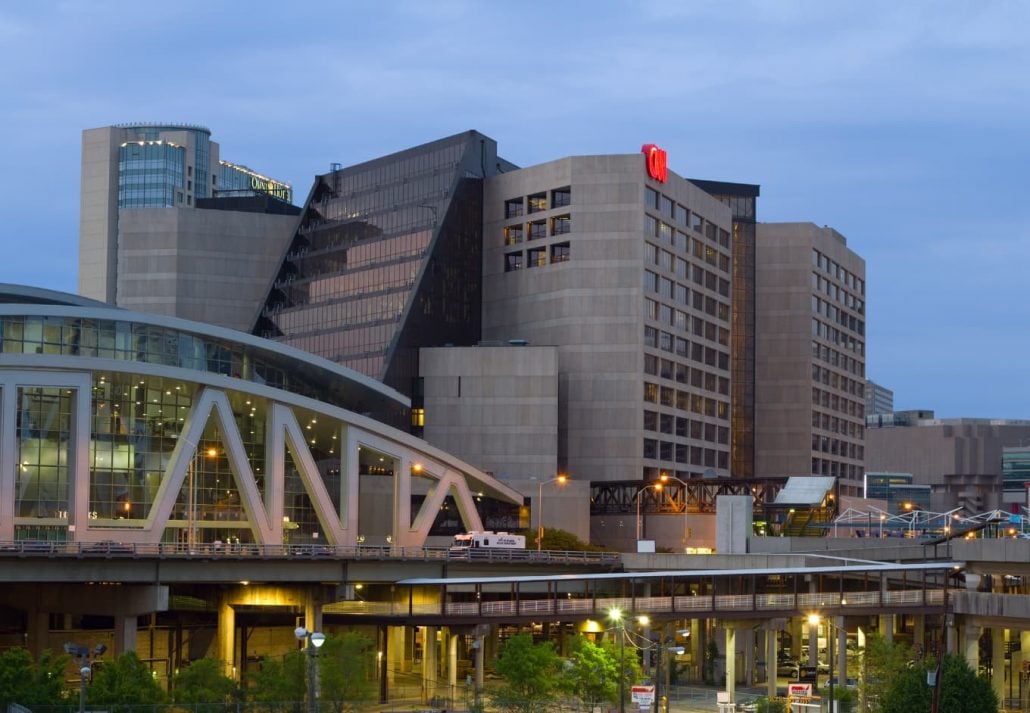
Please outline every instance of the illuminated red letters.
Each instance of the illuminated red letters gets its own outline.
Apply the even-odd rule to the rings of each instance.
[[[651,178],[665,184],[667,178],[668,171],[667,164],[667,152],[663,149],[659,148],[656,144],[644,144],[641,150],[645,157],[645,162],[647,173]]]

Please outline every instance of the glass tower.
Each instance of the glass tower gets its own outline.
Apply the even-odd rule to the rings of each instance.
[[[302,219],[253,330],[258,335],[279,340],[344,365],[382,381],[408,396],[416,395],[418,347],[476,344],[480,337],[482,178],[515,167],[496,156],[496,142],[474,131],[470,131],[347,168],[334,165],[331,172],[317,177],[302,214]]]

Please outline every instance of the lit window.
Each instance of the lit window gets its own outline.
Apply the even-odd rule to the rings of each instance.
[[[514,245],[522,241],[523,237],[523,227],[522,223],[504,227],[504,244],[508,246]]]
[[[557,263],[569,261],[571,256],[570,243],[560,243],[551,246],[551,263]]]
[[[527,268],[537,267],[546,265],[546,248],[543,247],[527,250]]]
[[[539,193],[528,196],[528,213],[532,213],[547,210],[547,200],[546,193]]]
[[[424,427],[425,414],[423,408],[413,408],[411,411],[411,425],[414,427],[420,428]]]

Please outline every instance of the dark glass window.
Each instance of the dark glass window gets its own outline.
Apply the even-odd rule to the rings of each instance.
[[[529,239],[537,239],[547,237],[547,227],[545,219],[529,223]]]
[[[511,218],[523,215],[524,209],[523,200],[522,197],[511,199],[505,201],[505,218]]]
[[[541,247],[539,248],[534,248],[527,251],[527,267],[530,268],[544,266],[547,264],[546,259],[546,248]]]
[[[571,256],[570,243],[560,243],[551,246],[551,263],[567,262]]]
[[[523,256],[521,252],[509,253],[505,255],[505,271],[509,272],[522,269],[523,263]]]
[[[571,204],[571,187],[563,187],[552,191],[552,196],[551,207],[555,208],[567,206]]]
[[[571,215],[564,215],[556,216],[551,218],[551,235],[562,235],[571,232]]]

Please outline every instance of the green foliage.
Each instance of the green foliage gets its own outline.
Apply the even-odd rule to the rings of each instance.
[[[291,713],[303,713],[306,688],[306,655],[303,651],[295,650],[278,659],[270,657],[263,658],[259,668],[248,673],[248,698],[255,703],[265,704],[266,708],[278,711],[291,711]]]
[[[199,659],[191,663],[174,677],[172,698],[175,703],[191,704],[197,706],[198,713],[215,713],[238,699],[239,691],[235,682],[223,674],[221,661],[213,659]]]
[[[756,713],[787,713],[785,701],[763,697],[755,700],[756,707],[755,708]]]
[[[863,713],[879,713],[879,707],[897,672],[906,670],[915,658],[911,649],[903,644],[890,642],[877,634],[870,634],[867,638],[863,656],[863,663],[859,686],[859,710]]]
[[[988,681],[978,677],[962,657],[947,655],[942,662],[939,709],[948,713],[995,713],[998,709],[999,699]],[[934,659],[926,659],[894,672],[891,682],[880,701],[880,713],[927,713],[931,711],[933,688],[927,684],[927,672],[937,667]]]
[[[328,637],[318,654],[320,698],[323,703],[332,702],[334,711],[344,710],[343,702],[355,703],[366,702],[375,697],[376,687],[371,675],[374,664],[374,643],[366,636],[352,631],[342,635]]]
[[[852,713],[856,708],[858,701],[858,694],[854,689],[845,687],[837,686],[834,690],[834,698],[838,703],[837,709],[839,713]]]
[[[584,551],[589,552],[606,551],[606,549],[583,541],[570,532],[556,528],[545,528],[542,549],[558,551]],[[527,548],[535,549],[536,545],[537,533],[536,529],[526,529],[517,533],[526,537]]]
[[[497,706],[512,713],[533,713],[555,698],[558,691],[562,662],[550,641],[535,645],[531,634],[525,633],[509,638],[495,664],[496,673],[503,679],[503,683],[495,693],[494,700]]]
[[[584,637],[577,637],[570,642],[571,653],[562,678],[562,690],[584,702],[594,705],[604,702],[616,702],[618,697],[619,655],[611,641],[606,641],[599,645]]]
[[[134,705],[150,705],[164,702],[165,696],[164,691],[155,679],[151,670],[134,652],[129,651],[105,663],[94,670],[92,680],[87,693],[88,704],[92,707],[103,707],[109,710],[113,710]]]
[[[718,648],[714,638],[709,638],[706,647],[703,668],[703,675],[705,683],[715,683],[715,672],[716,662],[718,658]]]
[[[31,654],[25,649],[16,648],[0,652],[0,710],[4,710],[11,703],[17,703],[29,707],[56,705],[64,702],[62,689],[65,668],[68,660],[66,656],[55,656],[45,651],[38,663],[33,661]]]

